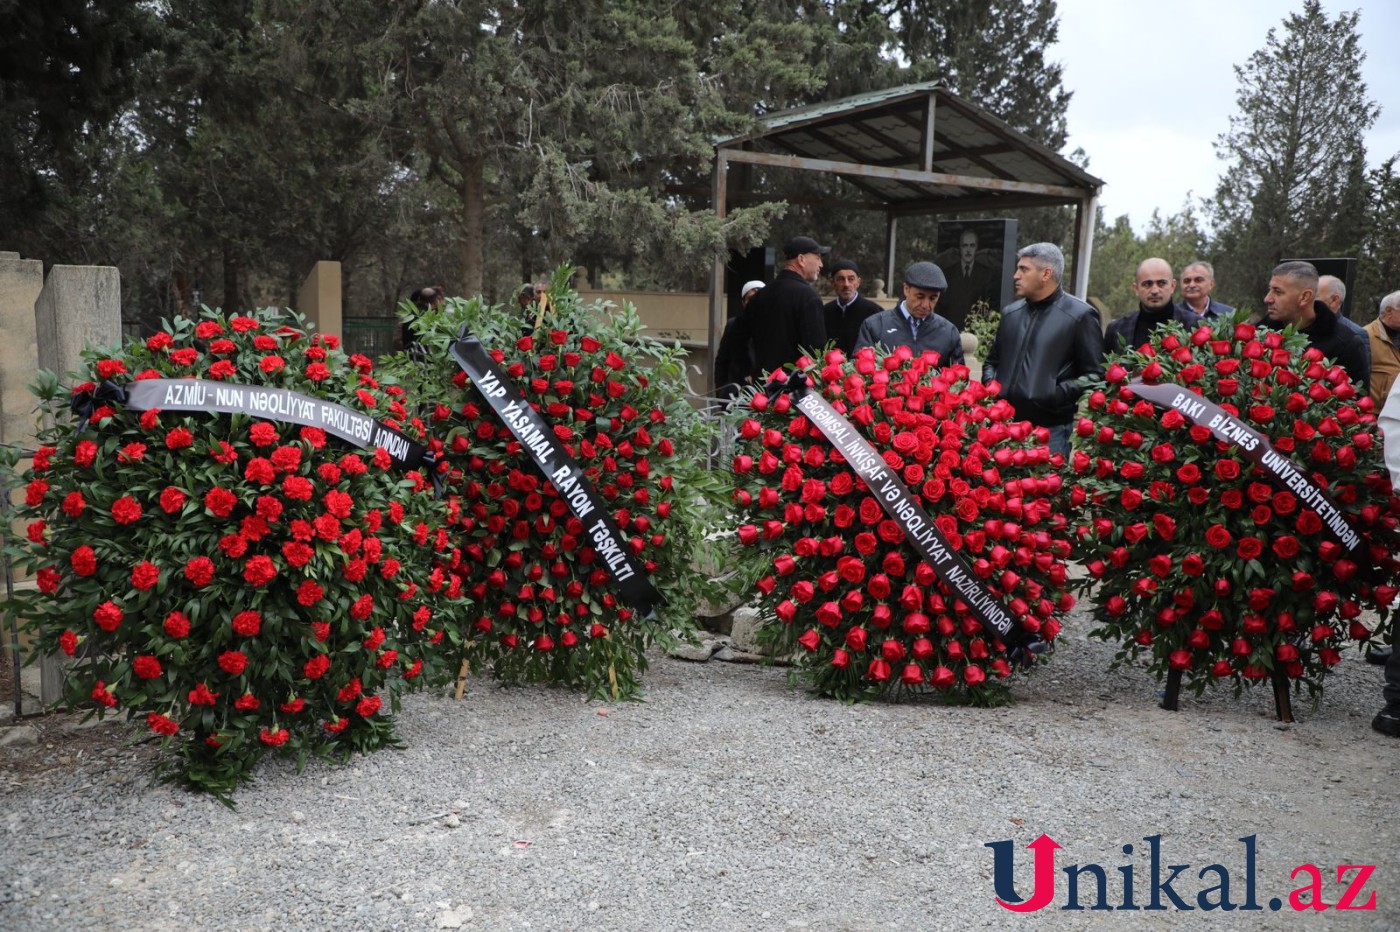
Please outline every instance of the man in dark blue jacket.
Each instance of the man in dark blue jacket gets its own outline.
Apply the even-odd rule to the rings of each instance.
[[[1233,317],[1235,309],[1216,300],[1210,296],[1215,286],[1213,266],[1204,260],[1198,260],[1183,267],[1181,283],[1183,299],[1179,307],[1196,314],[1208,325],[1213,327],[1219,319]]]
[[[910,347],[916,355],[931,350],[938,353],[941,366],[960,365],[964,363],[960,331],[952,323],[935,313],[935,309],[947,285],[946,277],[940,268],[932,262],[918,261],[909,266],[904,273],[903,299],[895,309],[883,311],[866,319],[861,326],[855,345],[856,350],[869,346],[881,345],[889,349],[905,346]]]
[[[1181,306],[1173,305],[1172,298],[1176,285],[1169,263],[1159,258],[1149,258],[1139,264],[1133,289],[1139,300],[1138,310],[1112,321],[1109,325],[1105,339],[1105,351],[1110,352],[1122,352],[1128,349],[1136,349],[1148,341],[1153,330],[1170,320],[1175,320],[1183,325],[1188,332],[1195,329],[1200,319],[1197,315]]]

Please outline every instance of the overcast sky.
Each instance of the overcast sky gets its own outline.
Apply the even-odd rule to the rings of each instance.
[[[1069,141],[1066,152],[1082,146],[1090,158],[1089,171],[1106,182],[1101,199],[1107,221],[1126,213],[1141,232],[1155,207],[1165,215],[1178,211],[1188,196],[1211,197],[1224,166],[1212,147],[1235,112],[1236,79],[1232,68],[1264,45],[1267,29],[1280,26],[1286,15],[1302,8],[1302,0],[1163,0],[1149,4],[1109,0],[1058,0],[1060,38],[1050,54],[1064,66],[1064,86],[1073,93],[1068,113]],[[1383,107],[1380,117],[1366,137],[1368,160],[1374,166],[1400,151],[1400,3],[1395,0],[1323,0],[1327,14],[1360,9],[1361,44],[1367,55],[1362,69],[1369,97]]]

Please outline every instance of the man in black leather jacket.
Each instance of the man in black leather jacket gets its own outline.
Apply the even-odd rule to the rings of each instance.
[[[1266,314],[1261,324],[1272,329],[1282,329],[1290,325],[1306,336],[1309,346],[1318,348],[1326,357],[1334,360],[1345,368],[1353,385],[1364,395],[1369,389],[1369,348],[1358,335],[1341,327],[1328,305],[1317,299],[1319,287],[1319,277],[1316,267],[1305,261],[1294,260],[1281,263],[1273,270],[1264,302]]]
[[[1049,429],[1051,450],[1068,456],[1071,423],[1083,388],[1076,383],[1084,376],[1101,377],[1103,372],[1103,329],[1097,309],[1061,289],[1065,260],[1060,249],[1052,243],[1037,243],[1020,249],[1013,283],[1020,299],[1003,310],[999,327],[983,366],[983,382],[999,381],[1001,396],[1012,402],[1018,417]]]

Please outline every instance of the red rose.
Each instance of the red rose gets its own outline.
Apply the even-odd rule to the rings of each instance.
[[[1263,551],[1263,542],[1256,538],[1252,537],[1245,537],[1240,539],[1237,548],[1237,554],[1242,559],[1249,560],[1257,558]]]
[[[798,643],[809,651],[815,651],[820,644],[820,636],[815,629],[807,629],[798,639]]]
[[[1231,543],[1232,537],[1228,530],[1218,523],[1210,526],[1206,532],[1206,540],[1209,545],[1218,549],[1223,549]]]

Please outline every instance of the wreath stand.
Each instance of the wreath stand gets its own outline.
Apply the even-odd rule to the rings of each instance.
[[[1289,682],[1286,673],[1279,667],[1272,670],[1271,678],[1277,720],[1284,723],[1293,723],[1294,721],[1289,690]],[[1160,706],[1163,710],[1179,711],[1179,698],[1182,679],[1182,671],[1173,669],[1168,671],[1166,690]]]

